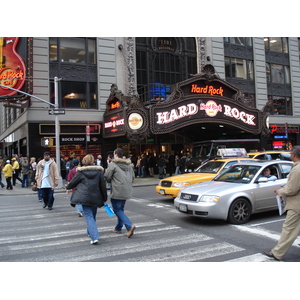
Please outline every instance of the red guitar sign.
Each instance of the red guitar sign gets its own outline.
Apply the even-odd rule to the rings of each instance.
[[[16,48],[19,38],[17,37],[0,37],[0,84],[9,87],[20,90],[23,86],[25,82],[26,76],[26,70],[24,62],[20,55],[17,53]],[[0,97],[5,96],[9,97],[17,93],[17,92],[0,86]]]

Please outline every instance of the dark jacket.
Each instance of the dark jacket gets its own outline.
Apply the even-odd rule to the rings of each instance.
[[[107,182],[111,182],[111,198],[121,200],[126,200],[132,197],[132,192],[133,190],[132,185],[134,178],[133,167],[130,159],[115,158],[109,165],[105,173],[105,178]]]
[[[107,200],[107,193],[106,186],[103,174],[104,169],[100,166],[85,166],[83,167],[78,167],[76,174],[66,188],[69,190],[75,188],[77,189],[73,191],[70,202],[72,206],[79,204],[93,206],[102,207]]]

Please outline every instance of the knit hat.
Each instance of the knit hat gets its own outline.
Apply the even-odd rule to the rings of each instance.
[[[12,158],[12,160],[16,160],[16,158]]]
[[[74,166],[78,166],[79,164],[79,160],[77,159],[75,159],[72,161]]]

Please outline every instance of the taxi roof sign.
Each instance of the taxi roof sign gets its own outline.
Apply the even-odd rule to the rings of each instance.
[[[232,157],[248,157],[248,156],[247,152],[245,148],[225,148],[223,149],[218,149],[217,153],[217,157],[223,157],[221,158]]]

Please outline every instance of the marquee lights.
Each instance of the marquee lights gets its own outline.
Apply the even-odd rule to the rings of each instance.
[[[191,103],[174,108],[169,111],[156,112],[157,119],[156,123],[160,125],[165,124],[171,123],[178,120],[195,115],[200,111],[204,110],[207,116],[211,117],[215,117],[219,112],[223,113],[223,116],[229,117],[234,119],[239,120],[246,124],[253,126],[256,126],[255,119],[255,115],[247,113],[229,105],[222,104],[218,104],[214,101],[210,100],[205,103],[201,103],[199,106],[195,103]]]
[[[191,93],[204,94],[208,94],[212,96],[215,95],[219,95],[223,97],[224,96],[223,93],[224,91],[222,87],[216,88],[210,85],[206,85],[205,87],[200,87],[196,84],[192,84],[191,87]]]

